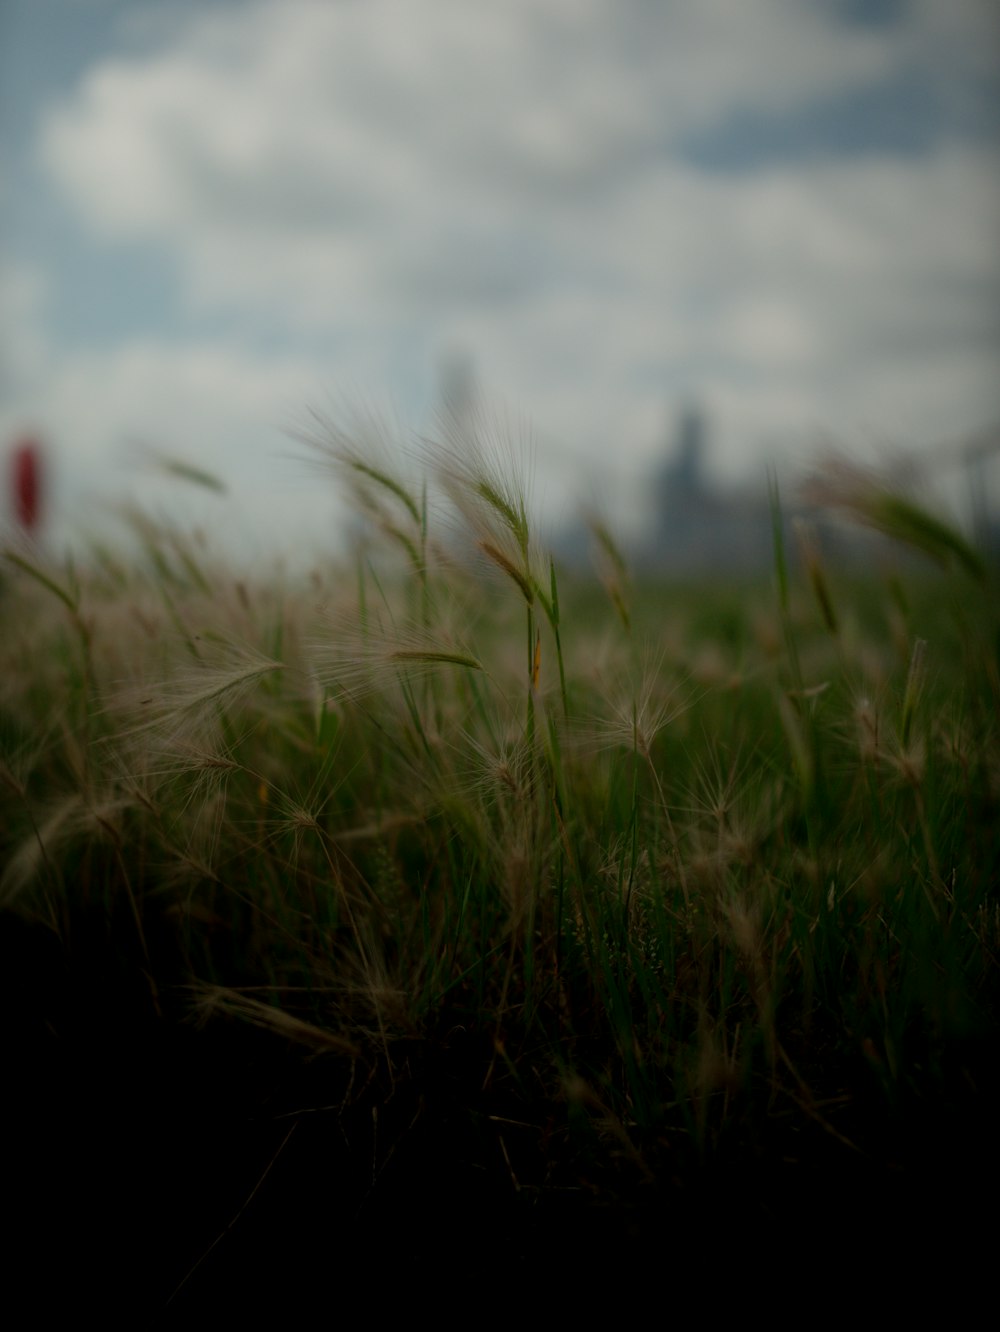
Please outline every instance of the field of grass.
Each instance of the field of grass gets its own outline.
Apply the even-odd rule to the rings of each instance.
[[[520,1273],[651,1267],[651,1255],[720,1255],[775,1237],[838,1235],[872,1260],[872,1236],[910,1224],[935,1246],[995,1168],[1000,756],[997,579],[961,537],[912,505],[857,480],[830,497],[935,561],[849,573],[824,566],[818,538],[778,521],[772,577],[729,584],[632,583],[611,537],[595,528],[600,577],[568,576],[535,548],[524,484],[504,449],[446,442],[413,479],[387,454],[331,431],[319,451],[368,524],[356,556],[299,579],[243,575],[191,538],[137,519],[140,554],[95,553],[75,568],[11,547],[0,576],[0,925],[8,1126],[28,1271],[65,1274],[107,1308],[179,1311],[289,1301],[377,1253],[388,1271],[438,1269],[505,1282]]]

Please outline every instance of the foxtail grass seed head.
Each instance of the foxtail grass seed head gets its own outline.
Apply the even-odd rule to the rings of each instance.
[[[70,569],[68,578],[60,579],[46,569],[42,562],[26,551],[7,546],[3,552],[4,558],[13,566],[29,577],[59,600],[72,612],[76,612],[79,606],[80,592]]]
[[[323,687],[345,697],[356,698],[393,688],[404,678],[428,674],[450,666],[477,672],[485,670],[480,659],[462,645],[451,642],[444,634],[417,624],[388,624],[379,616],[372,616],[363,627],[355,622],[333,622],[327,636],[313,641],[311,648],[316,676]]]
[[[439,440],[427,442],[428,456],[447,497],[462,520],[466,536],[487,560],[514,582],[529,607],[533,603],[538,582],[535,567],[537,560],[531,529],[528,477],[531,443],[523,430],[516,437],[507,421],[499,421],[478,408],[472,414],[444,411]]]
[[[120,841],[123,817],[134,803],[128,796],[113,792],[90,797],[80,792],[74,792],[51,802],[28,835],[13,849],[0,876],[0,906],[7,907],[20,900],[33,884],[60,863],[71,848]]]
[[[878,758],[880,745],[880,722],[878,708],[868,694],[861,694],[856,701],[854,711],[860,755],[863,761],[867,763],[875,762]]]
[[[944,567],[955,564],[979,582],[986,578],[986,569],[981,556],[955,527],[933,513],[922,504],[894,488],[876,471],[840,461],[830,463],[803,488],[803,497],[807,502],[836,510],[898,542],[921,552]]]
[[[588,513],[584,520],[592,536],[599,578],[626,632],[631,630],[631,618],[627,602],[629,582],[629,575],[627,563],[607,524],[595,513]]]
[[[311,424],[295,432],[294,436],[311,448],[317,458],[334,468],[347,482],[353,495],[363,508],[372,513],[382,513],[386,503],[396,506],[419,529],[422,519],[418,486],[400,472],[400,464],[407,454],[399,439],[399,432],[373,411],[354,410],[343,425],[322,412],[310,411]]]
[[[205,726],[218,720],[220,709],[232,708],[244,698],[265,678],[285,669],[284,663],[266,657],[250,645],[224,641],[211,652],[216,664],[209,661],[195,667],[174,672],[169,684],[140,690],[130,703],[131,723],[124,734],[136,735],[149,733],[172,737],[179,741],[197,736]]]
[[[814,532],[800,520],[795,520],[794,526],[801,554],[812,589],[827,629],[835,637],[839,631],[839,625],[825,571],[822,564]]]
[[[915,714],[923,688],[924,680],[927,642],[918,637],[914,642],[909,665],[903,700],[900,733],[902,744],[905,750],[909,743]]]
[[[658,735],[692,706],[692,701],[683,694],[678,686],[669,681],[662,656],[648,652],[638,670],[614,671],[611,679],[603,684],[604,705],[603,715],[578,729],[580,740],[589,742],[597,749],[622,747],[633,750],[648,762]]]
[[[224,482],[212,472],[189,461],[151,450],[149,455],[150,460],[163,475],[177,479],[200,488],[222,495],[226,494],[227,488]]]

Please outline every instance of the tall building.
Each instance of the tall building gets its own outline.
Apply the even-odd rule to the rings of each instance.
[[[725,491],[712,481],[706,465],[710,432],[704,414],[696,404],[689,404],[681,411],[669,459],[662,466],[652,486],[656,506],[647,540],[640,554],[640,563],[659,572],[708,573],[753,570],[763,566],[770,557],[770,525],[766,502],[750,493]]]

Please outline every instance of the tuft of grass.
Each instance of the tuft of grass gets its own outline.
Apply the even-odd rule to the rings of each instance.
[[[832,464],[806,488],[806,496],[810,501],[842,512],[888,537],[925,554],[942,567],[954,565],[982,584],[987,578],[987,570],[983,558],[956,528],[912,498],[888,487],[877,473],[837,461]]]
[[[998,760],[997,601],[949,537],[934,538],[953,564],[934,582],[907,568],[890,583],[829,570],[809,529],[798,529],[802,567],[788,562],[778,485],[771,481],[776,587],[649,584],[629,577],[611,533],[600,543],[615,596],[596,579],[568,579],[535,548],[528,484],[507,443],[478,423],[452,421],[426,455],[428,476],[411,481],[378,426],[327,436],[324,457],[370,527],[353,569],[321,568],[300,587],[236,574],[183,535],[144,523],[141,561],[103,553],[71,570],[16,551],[0,605],[0,898],[10,920],[35,923],[81,974],[102,977],[90,1026],[109,1025],[108,986],[143,1029],[123,1037],[123,1060],[165,1023],[213,1041],[256,1087],[259,1044],[282,1051],[281,1076],[239,1108],[241,1123],[322,1114],[327,1142],[345,1143],[343,1233],[382,1199],[394,1215],[390,1178],[418,1179],[418,1157],[484,1181],[514,1209],[513,1228],[561,1226],[567,1215],[633,1217],[643,1198],[684,1197],[734,1166],[816,1183],[858,1168],[919,1179],[926,1106],[955,1126],[989,1083],[997,1019]],[[34,981],[40,1032],[79,1030],[80,1014],[48,1013],[60,990],[42,968]]]

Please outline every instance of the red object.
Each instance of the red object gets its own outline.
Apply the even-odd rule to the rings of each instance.
[[[39,523],[41,504],[41,452],[39,443],[29,437],[16,446],[13,455],[13,473],[12,478],[14,507],[18,523],[29,533],[33,532]]]

